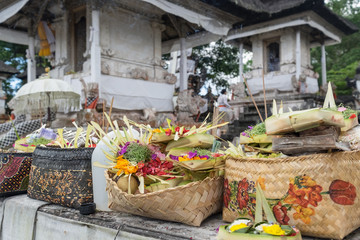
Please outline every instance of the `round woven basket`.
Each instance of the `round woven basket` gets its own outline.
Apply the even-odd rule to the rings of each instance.
[[[323,154],[317,154],[294,157],[265,159],[256,159],[252,158],[238,159],[230,158],[226,160],[225,172],[223,220],[230,222],[239,217],[253,217],[256,203],[253,196],[256,191],[255,186],[256,181],[262,182],[265,187],[264,193],[278,221],[284,221],[291,225],[296,225],[304,235],[327,238],[341,239],[360,226],[360,202],[358,197],[360,188],[360,150],[350,152],[339,152]]]
[[[193,182],[186,185],[162,190],[150,193],[142,194],[127,194],[119,189],[115,181],[112,180],[108,172],[105,172],[105,176],[107,184],[108,197],[109,201],[109,208],[113,210],[152,218],[183,223],[189,225],[196,226],[200,226],[201,222],[209,216],[220,211],[222,207],[223,177],[207,178],[202,181]]]

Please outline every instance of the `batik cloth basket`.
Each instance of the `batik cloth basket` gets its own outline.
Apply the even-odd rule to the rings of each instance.
[[[213,214],[221,211],[222,205],[223,177],[207,178],[203,180],[190,183],[185,185],[144,194],[129,194],[119,189],[115,181],[112,180],[111,173],[105,172],[109,203],[109,208],[115,211],[123,212],[147,217],[157,219],[183,223],[189,225],[196,226],[200,226],[203,220]]]
[[[253,217],[256,204],[254,194],[256,193],[255,182],[259,182],[266,188],[265,195],[278,222],[282,224],[295,225],[303,235],[326,238],[341,239],[354,230],[360,227],[360,203],[358,195],[360,188],[360,150],[350,152],[339,152],[299,156],[295,157],[260,159],[252,158],[241,159],[231,158],[226,159],[224,186],[224,197],[223,220],[229,223],[239,217]]]
[[[79,208],[82,203],[86,203],[93,202],[92,179],[91,162],[91,158],[94,148],[66,148],[44,147],[36,147],[36,148],[33,154],[33,162],[31,167],[28,191],[28,196],[36,199],[50,202],[64,206],[76,208]]]
[[[32,153],[13,153],[10,152],[6,153],[0,153],[0,197],[5,197],[18,194],[26,193],[28,187],[29,177],[30,170],[32,161]]]

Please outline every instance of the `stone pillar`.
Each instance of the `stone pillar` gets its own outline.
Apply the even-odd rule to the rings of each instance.
[[[170,73],[175,74],[176,72],[176,67],[177,63],[178,53],[176,50],[175,52],[171,52],[171,59],[170,63],[169,70]]]
[[[92,15],[91,40],[92,38],[91,45],[91,56],[90,60],[91,64],[91,82],[97,82],[99,87],[99,99],[101,96],[101,58],[100,37],[100,11],[96,9],[92,9]]]
[[[324,43],[322,43],[321,48],[321,59],[322,75],[322,86],[325,87],[326,87],[327,82],[326,63],[326,54],[325,47]]]
[[[186,42],[185,38],[180,38],[180,48],[181,52],[180,61],[180,92],[188,89],[187,69],[187,59],[186,46]]]
[[[297,29],[296,34],[296,80],[300,80],[299,79],[301,72],[301,48],[300,29]]]
[[[243,82],[243,44],[242,41],[239,45],[239,82]]]
[[[161,37],[162,33],[166,28],[166,26],[157,22],[152,22],[151,26],[153,31],[153,55],[154,73],[153,78],[154,78],[156,82],[163,78],[163,75],[164,71],[161,65],[162,65],[162,50],[161,43],[162,45]]]
[[[5,113],[5,102],[6,98],[5,93],[2,88],[2,82],[6,80],[9,76],[8,74],[1,74],[0,72],[0,115],[6,114]],[[2,119],[3,117],[4,116],[0,116]]]
[[[36,70],[35,51],[35,43],[34,36],[29,36],[29,40],[27,52],[26,58],[27,56],[27,83],[36,79]]]

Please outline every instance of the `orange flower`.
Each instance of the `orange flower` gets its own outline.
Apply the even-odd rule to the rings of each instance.
[[[307,176],[303,176],[299,179],[300,187],[298,184],[294,184],[294,179],[290,179],[289,189],[288,191],[288,195],[284,200],[285,203],[292,204],[297,204],[305,208],[310,204],[315,207],[319,204],[317,203],[322,200],[321,192],[323,188],[319,185],[315,184],[317,183],[309,177]]]
[[[315,211],[314,209],[309,207],[310,208],[306,208],[299,206],[295,206],[293,207],[296,211],[297,212],[293,214],[293,216],[295,220],[300,219],[306,224],[310,224],[311,220],[311,216],[315,215]]]
[[[290,204],[297,204],[304,207],[307,207],[308,203],[308,201],[304,198],[306,197],[306,193],[303,189],[299,189],[296,185],[290,183],[288,192],[288,196],[284,199],[284,202]]]
[[[132,166],[129,161],[123,158],[123,155],[121,155],[117,157],[117,162],[115,166],[114,167],[115,169],[119,169],[119,172],[118,170],[117,175],[119,175],[123,172],[127,175],[129,174],[136,173],[138,169],[138,166]]]

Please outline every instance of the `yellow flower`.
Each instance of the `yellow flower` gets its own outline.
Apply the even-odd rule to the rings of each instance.
[[[261,188],[264,190],[266,190],[265,185],[265,178],[264,178],[260,176],[257,181],[257,183],[259,183]]]
[[[275,224],[274,225],[268,226],[263,226],[263,231],[268,234],[273,235],[277,235],[277,236],[281,235],[285,235],[285,231],[281,229],[281,227],[279,225]]]
[[[182,156],[181,156],[178,158],[179,162],[186,161],[188,161],[192,159],[188,159],[190,158],[186,155]]]
[[[153,131],[151,132],[156,133],[161,133],[161,130],[159,129],[153,129]]]
[[[114,167],[115,169],[119,169],[119,172],[118,170],[117,175],[119,175],[123,172],[127,175],[129,174],[136,173],[138,169],[138,166],[135,166],[131,165],[129,161],[123,158],[123,155],[121,155],[117,157],[117,163]]]
[[[295,220],[300,219],[306,224],[310,224],[311,220],[311,216],[315,215],[315,211],[314,209],[309,207],[308,209],[306,206],[306,208],[299,205],[297,206],[293,206],[293,207],[296,211],[297,212],[293,214],[293,216]]]
[[[310,177],[308,176],[302,176],[299,182],[300,182],[301,185],[305,186],[312,187],[318,184]]]
[[[239,224],[233,225],[228,229],[232,232],[233,232],[240,229],[247,227],[248,227],[245,223],[241,223]]]

